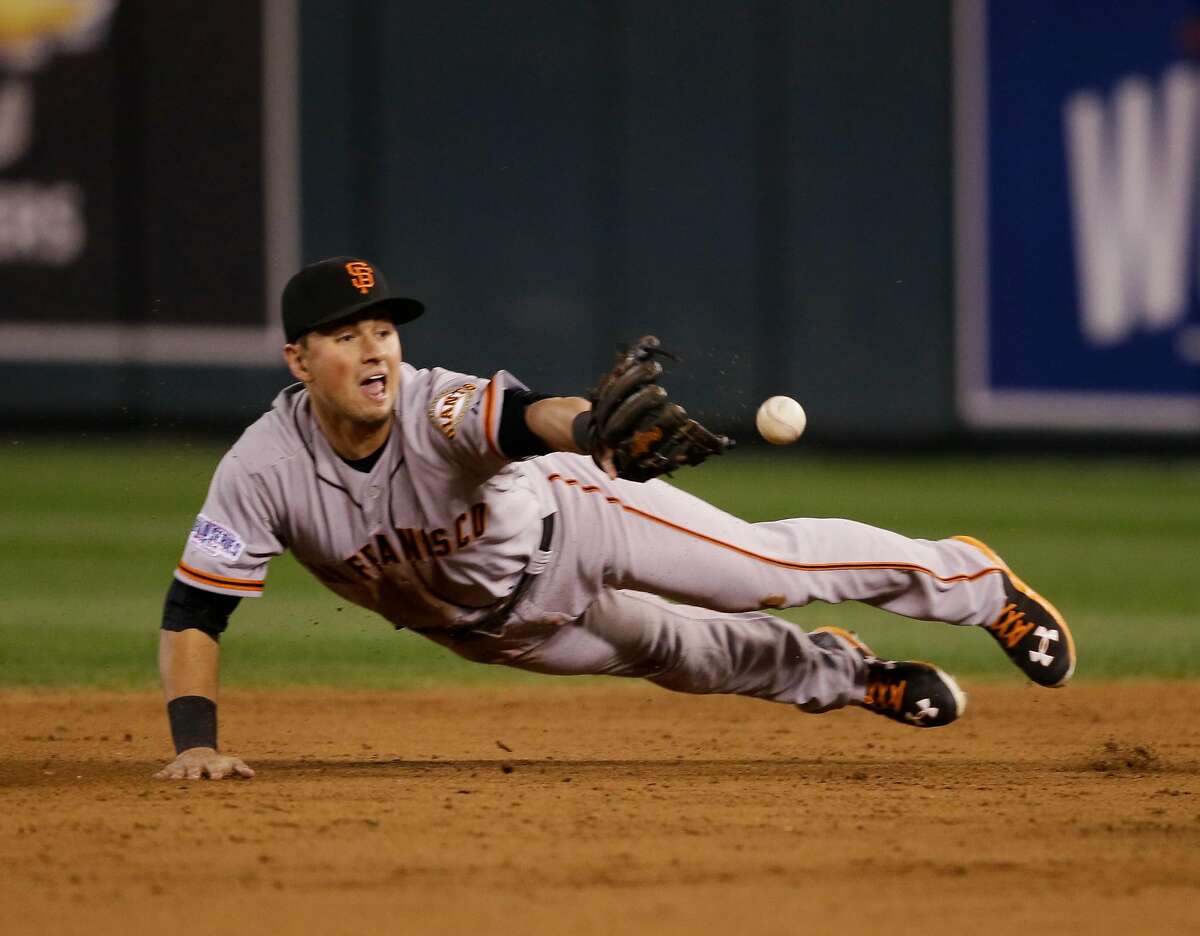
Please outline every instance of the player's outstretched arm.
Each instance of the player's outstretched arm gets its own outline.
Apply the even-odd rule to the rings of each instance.
[[[562,451],[586,454],[588,450],[580,448],[573,434],[573,425],[577,416],[591,410],[591,404],[587,399],[580,397],[549,397],[530,404],[525,411],[525,418],[529,429],[541,439],[551,451]]]
[[[228,777],[253,777],[254,771],[238,758],[221,754],[217,749],[217,726],[216,703],[219,674],[219,643],[213,636],[194,627],[178,631],[160,630],[159,666],[176,753],[174,760],[153,776],[158,779],[222,779]]]
[[[592,405],[589,400],[579,397],[551,397],[532,404],[525,410],[525,418],[530,430],[540,437],[551,450],[587,454],[591,453],[588,430]],[[612,478],[618,477],[611,450],[606,447],[594,453],[595,462]]]

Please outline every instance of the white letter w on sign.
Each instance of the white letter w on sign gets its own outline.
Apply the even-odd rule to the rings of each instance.
[[[1196,175],[1197,78],[1186,65],[1175,65],[1164,74],[1158,94],[1148,80],[1137,75],[1120,81],[1108,106],[1097,92],[1087,91],[1069,96],[1064,107],[1066,152],[1071,195],[1080,309],[1083,336],[1094,345],[1108,346],[1126,339],[1139,325],[1153,331],[1169,329],[1184,321],[1188,295],[1187,264],[1192,227],[1193,191]]]

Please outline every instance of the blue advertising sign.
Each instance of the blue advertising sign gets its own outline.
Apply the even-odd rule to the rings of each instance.
[[[1200,239],[1197,235],[1200,196],[1200,4],[1191,0],[1063,0],[1054,4],[1038,0],[961,0],[955,7],[956,228],[959,404],[964,420],[973,425],[1162,431],[1200,429]]]

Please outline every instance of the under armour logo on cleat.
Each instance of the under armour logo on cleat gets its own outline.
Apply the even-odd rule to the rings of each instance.
[[[1038,626],[1033,635],[1039,639],[1039,645],[1037,650],[1029,650],[1029,657],[1031,662],[1038,663],[1045,667],[1051,665],[1054,659],[1053,655],[1048,652],[1052,641],[1058,642],[1059,638],[1059,633],[1057,629],[1048,629],[1043,626]]]
[[[937,718],[939,713],[939,709],[931,704],[928,698],[917,700],[916,705],[919,711],[905,713],[906,719],[915,724],[920,724]]]

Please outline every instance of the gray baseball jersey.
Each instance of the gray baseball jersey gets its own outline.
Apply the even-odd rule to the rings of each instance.
[[[333,450],[313,419],[307,391],[299,383],[280,392],[270,411],[245,431],[219,465],[176,572],[178,579],[201,589],[237,596],[261,596],[270,559],[287,549],[326,586],[348,600],[377,612],[396,625],[422,628],[468,623],[483,616],[514,588],[537,548],[541,517],[552,510],[500,450],[496,441],[504,388],[524,386],[504,371],[487,380],[436,368],[419,370],[403,363],[396,407],[396,424],[378,460],[368,474],[348,466]]]
[[[825,640],[762,610],[855,599],[910,617],[974,626],[994,620],[1005,602],[1001,565],[961,540],[919,540],[847,520],[810,518],[748,523],[658,480],[640,484],[607,478],[588,457],[560,452],[511,464],[497,442],[505,389],[523,385],[503,370],[489,379],[403,364],[394,427],[376,465],[366,474],[343,463],[318,429],[305,388],[290,386],[224,456],[175,574],[188,585],[228,595],[262,594],[269,560],[287,548],[332,591],[477,661],[505,663],[544,673],[637,675],[681,691],[740,693],[822,711],[862,697],[865,676],[862,657],[836,641]],[[504,604],[504,627],[498,632],[472,625],[490,621],[498,603]]]

